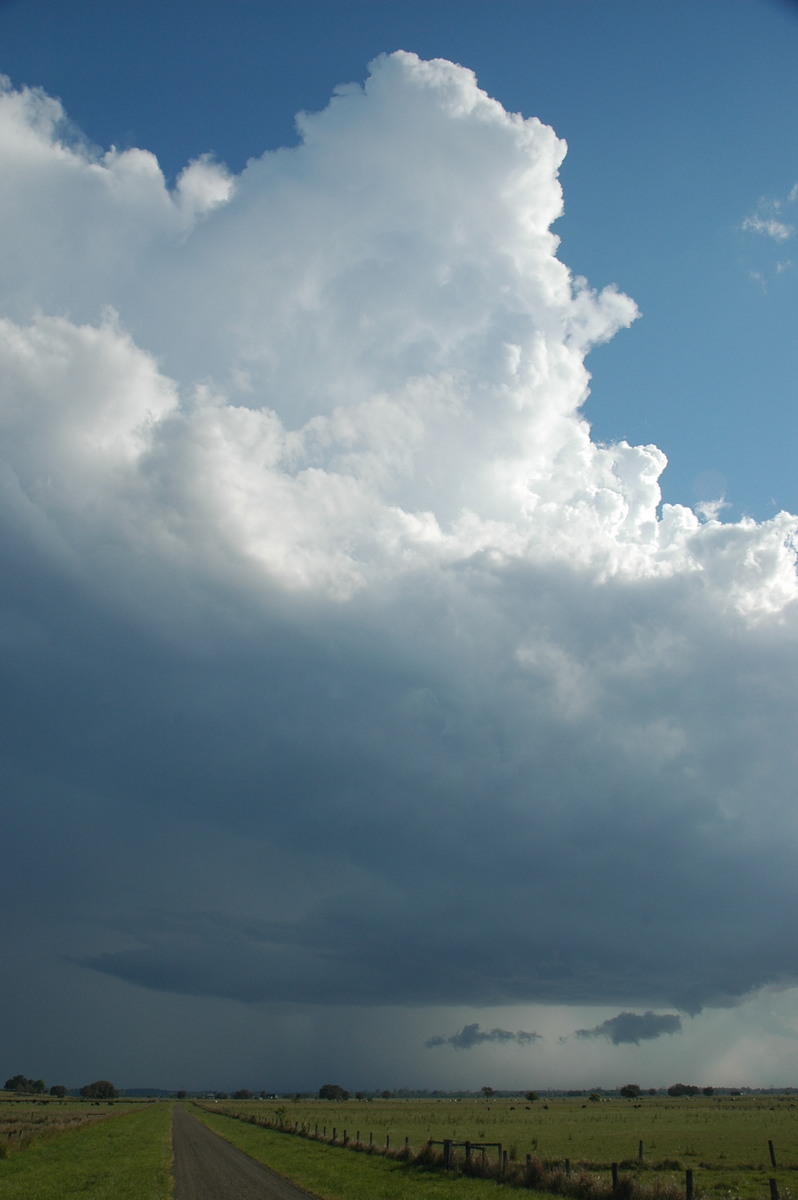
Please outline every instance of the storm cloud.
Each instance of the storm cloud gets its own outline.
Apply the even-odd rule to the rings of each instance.
[[[580,409],[590,391],[585,355],[638,318],[636,304],[611,284],[596,292],[557,258],[564,143],[543,123],[506,112],[463,67],[399,53],[376,60],[365,84],[339,88],[323,112],[298,117],[299,145],[253,158],[238,177],[208,157],[189,165],[171,190],[149,151],[98,151],[79,139],[52,97],[8,85],[0,98],[1,402],[4,717],[0,737],[9,787],[0,873],[13,892],[38,877],[30,914],[59,928],[61,953],[90,979],[110,977],[153,992],[275,1003],[382,1005],[549,1003],[669,1005],[689,1013],[798,978],[795,926],[796,629],[795,516],[723,524],[714,512],[660,503],[665,454],[654,445],[597,444]],[[579,1035],[629,1042],[677,1030],[679,1017],[623,1014]],[[467,1024],[447,1045],[535,1037]]]
[[[591,1029],[583,1029],[575,1031],[575,1035],[580,1038],[605,1038],[615,1044],[639,1044],[641,1040],[653,1040],[665,1034],[673,1034],[681,1031],[682,1025],[680,1016],[676,1014],[659,1014],[649,1011],[642,1014],[623,1012]]]

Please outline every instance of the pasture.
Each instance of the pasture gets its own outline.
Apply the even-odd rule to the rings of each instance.
[[[103,1104],[100,1108],[83,1102],[50,1102],[42,1106],[22,1101],[0,1102],[0,1131],[5,1130],[4,1153],[0,1158],[0,1195],[5,1200],[62,1200],[66,1196],[79,1195],[87,1200],[167,1200],[171,1195],[171,1104]]]
[[[70,1130],[93,1124],[106,1118],[113,1110],[107,1105],[89,1105],[85,1102],[72,1100],[34,1099],[26,1098],[0,1101],[0,1160],[25,1149],[35,1141],[48,1140]]]
[[[573,1169],[609,1174],[612,1162],[642,1182],[673,1182],[682,1187],[687,1169],[693,1170],[696,1195],[753,1199],[770,1196],[769,1179],[775,1179],[782,1200],[798,1197],[798,1096],[642,1097],[634,1102],[612,1099],[593,1104],[585,1099],[561,1098],[535,1101],[492,1099],[465,1100],[227,1101],[211,1106],[218,1111],[249,1114],[277,1127],[367,1147],[400,1149],[406,1142],[417,1152],[429,1139],[500,1143],[511,1161],[524,1162],[528,1154],[550,1168],[562,1167],[568,1159]],[[777,1166],[770,1164],[769,1142],[773,1143]]]
[[[201,1117],[226,1138],[328,1200],[391,1200],[481,1196],[487,1187],[496,1195],[496,1182],[441,1171],[434,1165],[442,1147],[412,1161],[428,1142],[500,1143],[517,1178],[526,1170],[539,1171],[540,1190],[596,1200],[676,1200],[684,1196],[686,1170],[692,1170],[696,1200],[770,1200],[770,1180],[775,1180],[780,1200],[798,1200],[798,1096],[674,1097],[644,1096],[635,1101],[556,1098],[529,1103],[501,1098],[346,1101],[243,1100],[201,1104]],[[0,1194],[4,1200],[56,1200],[77,1193],[91,1200],[166,1200],[171,1194],[171,1103],[93,1104],[68,1100],[43,1102],[0,1100]],[[351,1149],[382,1151],[387,1146],[408,1162],[369,1153],[352,1154]],[[619,1187],[613,1194],[610,1185],[612,1163],[618,1165]],[[496,1148],[487,1149],[486,1159],[496,1161]],[[769,1143],[773,1144],[776,1165],[771,1164]]]

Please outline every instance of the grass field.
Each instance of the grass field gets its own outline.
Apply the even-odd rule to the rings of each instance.
[[[109,1105],[89,1106],[83,1101],[42,1099],[38,1100],[17,1099],[0,1101],[0,1160],[25,1149],[34,1141],[48,1140],[69,1130],[96,1123],[107,1118],[114,1109]]]
[[[527,1155],[555,1174],[546,1177],[546,1186],[559,1191],[566,1158],[576,1179],[584,1169],[607,1186],[612,1162],[643,1196],[659,1185],[675,1196],[683,1194],[686,1168],[693,1170],[696,1196],[714,1200],[768,1200],[770,1179],[776,1180],[781,1200],[798,1200],[798,1098],[789,1096],[665,1098],[660,1096],[631,1101],[610,1100],[597,1103],[561,1098],[529,1104],[504,1100],[246,1101],[227,1101],[205,1106],[199,1117],[232,1143],[327,1200],[486,1200],[497,1195],[497,1182],[410,1165],[378,1154],[358,1154],[314,1140],[314,1134],[366,1147],[402,1149],[406,1141],[418,1152],[429,1139],[500,1143],[512,1162],[525,1163]],[[171,1104],[161,1103],[93,1107],[71,1101],[44,1105],[16,1101],[0,1104],[0,1144],[8,1147],[0,1161],[0,1196],[5,1200],[167,1200],[171,1195]],[[248,1116],[310,1134],[303,1138],[229,1117],[226,1113]],[[616,1195],[631,1200],[634,1189],[629,1182]],[[771,1166],[768,1142],[773,1141],[778,1167]]]
[[[683,1182],[686,1169],[693,1169],[697,1193],[713,1196],[754,1198],[770,1196],[768,1179],[775,1177],[781,1198],[792,1200],[798,1195],[798,1097],[701,1097],[691,1098],[644,1097],[637,1101],[608,1100],[600,1103],[558,1098],[527,1105],[524,1100],[400,1101],[226,1101],[214,1107],[245,1112],[321,1135],[365,1143],[400,1148],[406,1139],[417,1150],[429,1139],[501,1143],[511,1159],[523,1161],[528,1153],[554,1166],[569,1158],[575,1170],[583,1163],[588,1169],[608,1173],[613,1162],[643,1179]],[[768,1141],[773,1141],[778,1167],[770,1164]],[[643,1159],[638,1157],[643,1142]]]
[[[69,1197],[79,1197],[83,1200],[168,1200],[172,1193],[171,1170],[171,1105],[162,1103],[103,1109],[109,1116],[61,1131],[51,1130],[0,1161],[0,1197],[4,1200],[65,1200]],[[56,1115],[55,1106],[40,1111]],[[0,1105],[0,1118],[4,1115],[7,1105]]]

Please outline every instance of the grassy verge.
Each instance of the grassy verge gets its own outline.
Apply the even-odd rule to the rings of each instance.
[[[503,1194],[495,1182],[427,1170],[377,1155],[360,1154],[255,1126],[219,1114],[204,1112],[192,1107],[191,1111],[209,1127],[249,1155],[325,1200],[494,1200]],[[536,1193],[536,1200],[546,1200],[545,1193]]]
[[[69,1197],[79,1197],[83,1200],[168,1200],[172,1190],[171,1105],[161,1103],[106,1118],[99,1124],[68,1132],[44,1144],[35,1143],[26,1150],[0,1162],[0,1196],[5,1200],[65,1200]]]

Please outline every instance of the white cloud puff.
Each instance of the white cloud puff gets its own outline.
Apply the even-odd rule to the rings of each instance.
[[[225,167],[215,162],[210,155],[204,155],[189,164],[180,174],[177,181],[177,191],[180,205],[189,217],[201,216],[229,201],[234,191],[234,181]]]
[[[746,218],[742,226],[744,230],[761,234],[779,242],[789,239],[794,232],[793,227],[773,217],[764,217],[756,213]]]

